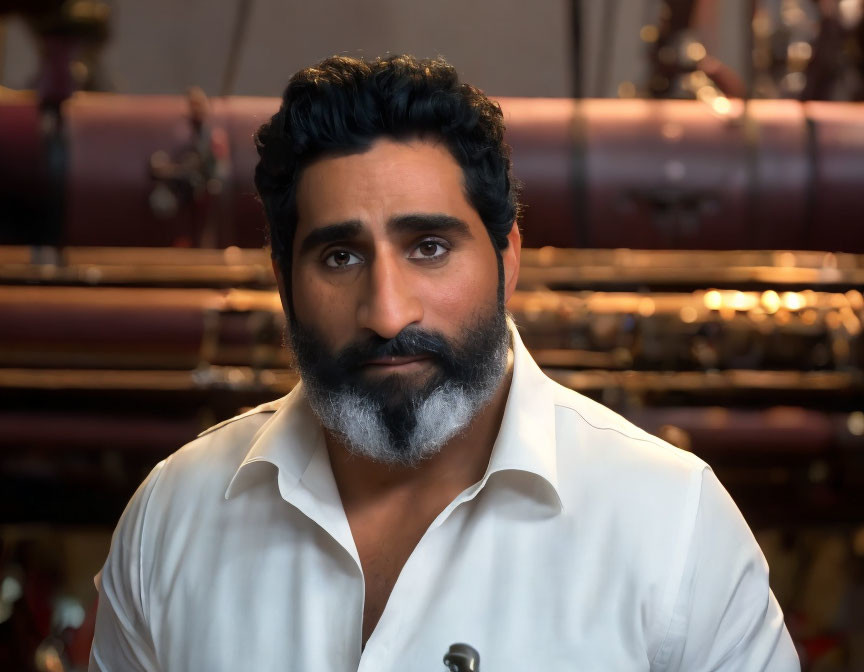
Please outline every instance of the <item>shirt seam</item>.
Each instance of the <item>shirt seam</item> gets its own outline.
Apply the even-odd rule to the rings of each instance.
[[[614,427],[600,426],[594,424],[590,421],[577,409],[565,404],[555,403],[555,408],[562,408],[574,412],[584,422],[591,427],[599,431],[611,431],[616,433],[625,438],[646,443],[665,450],[671,444],[666,444],[653,438],[646,438],[627,434]]]
[[[696,506],[693,512],[686,548],[687,552],[682,565],[680,574],[677,578],[677,586],[670,604],[668,622],[661,640],[655,653],[651,658],[649,664],[653,667],[667,645],[675,616],[676,611],[675,607],[678,603],[684,586],[684,578],[687,573],[687,564],[693,549],[696,533],[696,523],[701,505],[703,485],[706,470],[711,468],[706,465],[698,473],[698,488]]]
[[[153,640],[149,609],[149,599],[144,587],[144,535],[150,503],[157,485],[162,475],[164,469],[173,456],[173,455],[160,462],[157,466],[158,471],[155,474],[142,508],[141,523],[139,532],[138,567],[138,577],[139,589],[141,597],[142,617],[147,628],[147,632],[154,655],[156,657],[155,643]]]
[[[677,582],[677,587],[674,591],[674,595],[669,606],[669,612],[668,621],[661,639],[656,651],[650,660],[649,665],[654,665],[667,643],[675,615],[675,607],[681,593],[683,581],[686,571],[687,558],[686,556],[679,576],[671,578]],[[595,425],[590,421],[577,409],[564,404],[555,403],[555,406],[569,410],[576,414],[587,425],[599,431],[611,431],[627,439],[639,441],[665,450],[670,445],[648,438],[630,435],[616,428]],[[692,520],[686,547],[688,555],[691,551],[695,535],[695,523],[701,503],[702,483],[704,476],[704,471],[711,468],[703,461],[698,470],[691,473],[691,479],[695,479],[698,473],[698,489],[695,508],[693,513]],[[690,488],[694,487],[692,482]],[[676,452],[676,457],[680,457]]]
[[[745,630],[737,640],[734,645],[728,648],[723,656],[718,661],[718,667],[727,663],[747,641],[753,639],[754,634],[752,628]],[[770,597],[766,593],[764,605],[760,612],[763,623],[764,617],[770,607]],[[775,638],[774,646],[772,650],[772,655],[776,647],[777,639]],[[778,630],[778,636],[782,631]]]
[[[222,421],[198,434],[196,438],[201,438],[217,431],[237,421],[263,413],[275,413],[277,409],[265,407],[269,404],[264,404],[261,406],[228,419]]]

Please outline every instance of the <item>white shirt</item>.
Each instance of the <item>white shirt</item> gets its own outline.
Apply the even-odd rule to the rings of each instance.
[[[237,672],[306,671],[442,672],[442,658],[452,643],[465,642],[479,651],[481,672],[572,671],[791,672],[800,670],[797,655],[769,586],[766,561],[734,503],[703,460],[652,437],[604,407],[551,381],[536,366],[513,328],[514,372],[502,424],[484,478],[461,493],[433,522],[405,564],[375,630],[361,651],[364,580],[357,552],[330,467],[322,431],[299,386],[285,397],[214,427],[158,465],[133,496],[118,525],[99,584],[100,598],[90,671]]]

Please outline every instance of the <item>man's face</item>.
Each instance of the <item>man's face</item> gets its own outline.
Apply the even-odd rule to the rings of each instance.
[[[416,442],[439,444],[465,426],[500,384],[505,365],[508,340],[502,298],[510,297],[518,269],[518,232],[514,231],[500,261],[480,217],[465,197],[461,167],[443,145],[423,140],[400,142],[381,138],[363,153],[319,159],[305,169],[297,186],[298,225],[294,240],[291,285],[294,319],[291,326],[291,338],[310,400],[325,425],[343,435],[366,423],[370,415],[377,416],[379,430],[361,441],[348,436],[348,444],[379,443],[387,436],[394,461],[411,462],[429,451]],[[354,400],[335,410],[331,402],[339,396]],[[330,416],[346,414],[350,405],[354,417],[340,421]],[[430,437],[437,424],[446,436]]]

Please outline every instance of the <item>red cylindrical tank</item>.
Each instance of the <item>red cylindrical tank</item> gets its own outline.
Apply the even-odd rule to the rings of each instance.
[[[713,107],[697,101],[659,100],[593,100],[501,98],[517,177],[523,183],[525,208],[522,224],[526,246],[670,249],[815,249],[864,253],[864,233],[859,203],[864,179],[864,105],[852,103],[801,103],[789,100],[728,101]],[[62,241],[66,245],[253,247],[264,243],[266,224],[251,181],[257,159],[252,134],[279,107],[277,98],[231,98],[210,100],[203,134],[194,132],[188,99],[176,96],[130,96],[79,93],[64,104],[67,196]],[[40,145],[39,116],[34,104],[0,101],[0,212],[6,221],[0,227],[0,243],[22,242],[29,226],[37,226],[45,174]],[[195,176],[194,150],[206,147],[213,155],[202,176]],[[167,166],[164,179],[156,175],[154,154]],[[173,189],[176,202],[160,205],[160,198]],[[171,187],[158,193],[160,180]]]

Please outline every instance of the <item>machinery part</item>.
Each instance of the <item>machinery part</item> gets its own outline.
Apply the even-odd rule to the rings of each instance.
[[[742,102],[724,99],[713,107],[697,101],[526,99],[501,99],[517,178],[523,183],[526,208],[522,223],[525,246],[669,249],[818,249],[864,253],[859,207],[860,175],[864,173],[864,117],[861,104],[759,100],[749,101],[744,119]],[[276,99],[232,98],[210,100],[209,125],[224,137],[226,168],[219,192],[208,206],[216,218],[205,236],[205,219],[186,207],[163,220],[155,216],[149,199],[154,186],[150,172],[151,156],[160,149],[175,157],[194,142],[186,98],[174,96],[123,96],[80,93],[64,104],[63,115],[67,151],[66,202],[62,237],[66,245],[187,247],[199,245],[261,247],[266,227],[251,179],[257,158],[250,136],[278,108]],[[35,156],[44,143],[35,101],[16,99],[0,103],[0,143],[6,150],[0,156],[0,201],[2,205],[0,244],[30,242],[20,238],[44,209],[48,175]]]

